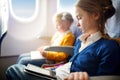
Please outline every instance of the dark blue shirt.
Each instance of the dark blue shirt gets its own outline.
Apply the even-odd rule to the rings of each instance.
[[[81,41],[78,39],[75,44],[75,48],[73,57],[70,59],[70,63],[71,61],[72,63],[70,71],[73,72],[85,71],[91,76],[106,75],[117,75],[119,72],[118,71],[120,67],[119,64],[120,66],[120,47],[118,43],[112,40],[109,40],[101,38],[101,39],[90,45],[84,49],[80,52],[79,53],[79,49],[81,46]]]

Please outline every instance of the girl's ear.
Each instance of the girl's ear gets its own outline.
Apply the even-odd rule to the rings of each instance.
[[[93,16],[95,20],[98,20],[100,18],[100,14],[97,12],[92,14],[94,15]]]

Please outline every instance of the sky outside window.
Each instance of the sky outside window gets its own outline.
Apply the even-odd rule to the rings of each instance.
[[[27,18],[32,17],[35,11],[36,5],[36,0],[12,0],[12,7],[14,14],[18,17],[23,18]]]

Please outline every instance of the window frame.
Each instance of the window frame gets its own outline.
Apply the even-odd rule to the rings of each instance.
[[[14,18],[15,19],[22,22],[28,22],[33,21],[36,17],[38,13],[38,9],[39,5],[38,7],[39,3],[39,0],[36,0],[35,5],[35,9],[33,15],[31,17],[25,18],[17,16],[13,10],[12,6],[13,8],[12,4],[12,0],[10,0],[9,4],[10,6],[10,10],[11,14]]]

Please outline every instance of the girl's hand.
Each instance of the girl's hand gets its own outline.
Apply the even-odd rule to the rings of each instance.
[[[36,50],[40,51],[40,54],[44,57],[46,57],[47,52],[43,50],[45,49],[45,47],[41,47]]]
[[[46,57],[47,52],[46,51],[42,51],[40,52],[43,57]]]
[[[89,79],[88,76],[87,72],[76,72],[72,73],[63,80],[88,80]]]

